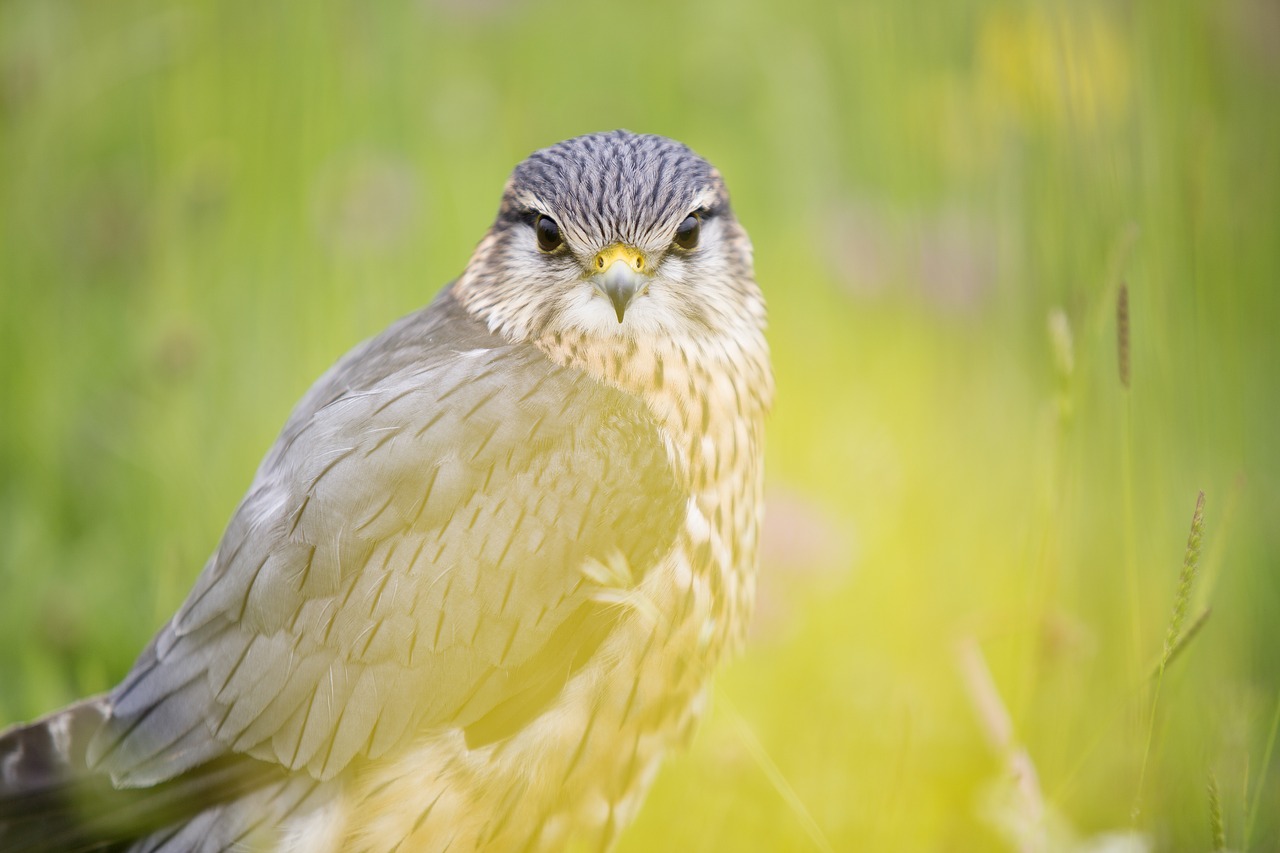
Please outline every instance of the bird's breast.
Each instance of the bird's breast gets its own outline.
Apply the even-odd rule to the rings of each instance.
[[[624,596],[616,598],[619,620],[587,664],[574,673],[548,708],[508,738],[471,749],[461,730],[424,731],[408,751],[367,768],[341,806],[348,817],[345,850],[509,849],[560,850],[573,841],[605,849],[633,817],[666,752],[686,741],[705,708],[711,674],[722,657],[742,642],[752,607],[760,520],[763,420],[772,389],[766,352],[688,352],[672,346],[601,348],[588,341],[557,340],[542,347],[556,364],[579,369],[645,403],[685,498],[672,545]]]

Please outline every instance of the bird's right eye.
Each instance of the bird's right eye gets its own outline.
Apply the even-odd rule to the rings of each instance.
[[[549,217],[542,215],[538,215],[534,223],[535,230],[539,247],[543,252],[552,252],[564,244],[559,227],[556,222]]]

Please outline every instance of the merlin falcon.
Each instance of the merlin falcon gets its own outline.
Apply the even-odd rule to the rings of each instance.
[[[753,277],[752,249],[718,172],[686,146],[662,137],[617,131],[575,138],[534,153],[514,170],[496,217],[462,274],[428,306],[354,349],[319,379],[293,411],[186,601],[115,689],[0,735],[0,849],[8,851],[426,851],[608,849],[635,815],[665,753],[685,743],[706,705],[715,665],[742,643],[752,606],[762,506],[763,422],[773,396],[762,297]]]

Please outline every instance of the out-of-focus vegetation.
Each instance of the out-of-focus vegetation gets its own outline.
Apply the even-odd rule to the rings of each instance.
[[[756,246],[758,276],[768,296],[779,391],[768,447],[771,511],[752,647],[719,681],[716,709],[689,754],[668,763],[623,850],[1064,849],[1113,842],[1164,849],[1210,849],[1219,829],[1231,849],[1280,850],[1280,756],[1272,752],[1280,694],[1280,20],[1274,2],[811,3],[660,0],[624,11],[595,3],[442,0],[379,4],[10,0],[0,7],[0,722],[30,717],[113,684],[184,595],[295,399],[344,350],[427,300],[461,269],[492,215],[508,170],[530,150],[582,132],[621,126],[682,138],[721,167]],[[1158,677],[1198,490],[1206,492],[1202,547],[1181,628],[1194,633]],[[1128,302],[1128,388],[1121,381],[1116,306],[1123,286]]]

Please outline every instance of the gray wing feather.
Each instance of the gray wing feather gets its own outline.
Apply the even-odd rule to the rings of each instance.
[[[321,805],[335,794],[334,788],[309,778],[292,777],[274,781],[256,790],[253,796],[205,806],[191,818],[148,835],[129,846],[128,853],[223,853],[235,850],[254,850],[273,847],[272,841],[278,838],[278,826],[292,815]]]
[[[230,749],[329,779],[360,755],[379,756],[401,741],[410,725],[465,725],[505,699],[500,676],[531,660],[565,620],[593,596],[580,567],[621,552],[639,577],[672,543],[683,504],[656,429],[639,403],[574,371],[557,367],[532,348],[506,344],[466,316],[447,295],[351,354],[313,388],[290,419],[184,607],[165,627],[114,696],[114,724],[95,741],[90,756],[123,785],[145,785],[171,777]]]

